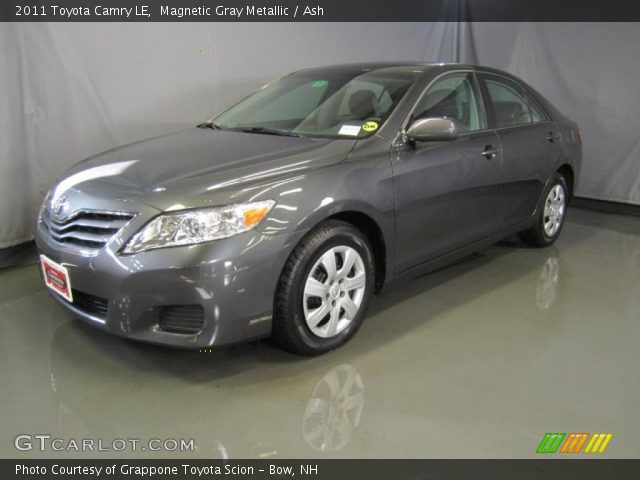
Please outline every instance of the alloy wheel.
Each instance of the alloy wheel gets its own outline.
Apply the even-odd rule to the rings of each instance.
[[[311,269],[304,286],[303,308],[306,325],[313,334],[322,338],[331,338],[345,330],[357,315],[364,297],[366,284],[366,273],[363,259],[356,249],[344,245],[332,247],[320,256]]]
[[[566,207],[565,202],[565,192],[563,186],[560,184],[556,184],[549,192],[545,202],[543,224],[545,234],[549,237],[553,237],[559,230],[562,224]]]

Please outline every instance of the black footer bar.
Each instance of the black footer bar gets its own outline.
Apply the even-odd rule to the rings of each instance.
[[[640,460],[580,459],[486,460],[237,460],[61,460],[0,460],[0,478],[6,479],[121,479],[128,478],[157,480],[172,479],[250,479],[254,480],[294,478],[298,479],[333,480],[345,479],[354,480],[388,480],[484,479],[501,480],[554,479],[607,480],[640,478]]]

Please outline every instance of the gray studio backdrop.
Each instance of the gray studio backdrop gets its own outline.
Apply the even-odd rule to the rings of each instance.
[[[576,192],[582,196],[640,204],[639,141],[640,95],[640,29],[637,24],[493,24],[443,23],[201,24],[197,23],[171,24],[0,24],[0,183],[0,248],[31,239],[37,208],[52,181],[69,166],[98,151],[200,122],[271,79],[300,67],[342,62],[374,60],[456,61],[481,63],[507,69],[523,77],[581,125],[585,147],[585,167]]]

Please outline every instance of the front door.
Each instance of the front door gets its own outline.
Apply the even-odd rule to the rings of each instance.
[[[449,118],[456,124],[459,135],[454,141],[402,143],[392,148],[396,207],[396,265],[398,273],[457,249],[489,235],[495,231],[494,211],[498,203],[498,185],[501,175],[502,154],[496,132],[487,129],[487,122],[475,77],[472,72],[453,72],[443,76],[430,85],[414,109],[412,121],[422,118]]]

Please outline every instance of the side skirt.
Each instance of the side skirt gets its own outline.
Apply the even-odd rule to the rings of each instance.
[[[390,287],[421,275],[435,271],[452,264],[472,254],[485,249],[494,244],[506,238],[530,227],[535,223],[535,215],[533,217],[524,222],[500,231],[494,234],[490,235],[458,249],[422,263],[408,270],[402,272],[387,280],[382,289]]]

